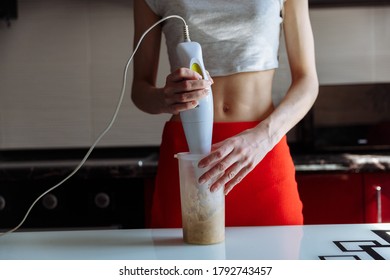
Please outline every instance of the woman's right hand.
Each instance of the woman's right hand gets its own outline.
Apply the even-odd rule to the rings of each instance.
[[[167,76],[165,85],[163,89],[164,98],[165,104],[165,113],[178,114],[182,111],[188,110],[194,108],[198,106],[199,100],[209,94],[210,94],[210,88],[212,84],[212,79],[204,80],[202,76],[198,73],[190,69],[186,68],[179,68]]]

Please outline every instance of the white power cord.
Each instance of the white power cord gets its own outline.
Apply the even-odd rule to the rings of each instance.
[[[110,130],[116,119],[120,109],[124,97],[126,86],[128,68],[133,58],[145,36],[155,27],[166,20],[173,18],[177,18],[183,21],[184,25],[184,40],[189,40],[188,27],[185,20],[180,16],[176,15],[172,15],[163,18],[155,23],[151,27],[146,30],[140,38],[132,54],[128,60],[125,67],[123,75],[123,79],[122,88],[119,100],[113,115],[110,122],[102,133],[98,137],[89,149],[84,157],[78,165],[68,176],[58,183],[43,193],[33,202],[20,223],[15,227],[5,232],[0,233],[0,237],[13,232],[20,228],[23,224],[27,218],[33,208],[38,201],[47,194],[55,189],[61,185],[73,176],[84,164],[97,144],[98,144],[105,134]]]

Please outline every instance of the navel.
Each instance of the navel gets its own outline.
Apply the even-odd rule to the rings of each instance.
[[[228,113],[230,110],[230,106],[226,104],[224,104],[223,107],[223,111],[224,113]]]

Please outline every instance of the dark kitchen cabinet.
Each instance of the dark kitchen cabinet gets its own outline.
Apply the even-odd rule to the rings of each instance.
[[[150,208],[150,201],[146,199],[148,191],[152,191],[147,182],[154,178],[158,155],[158,147],[125,147],[121,148],[101,148],[95,149],[83,166],[70,178],[57,188],[47,194],[38,201],[20,229],[54,229],[61,228],[72,229],[105,228],[144,228],[146,224],[145,217],[146,209]],[[33,202],[42,194],[68,177],[86,153],[87,149],[20,150],[0,151],[0,230],[12,229],[19,224]]]
[[[390,222],[390,173],[372,173],[364,175],[365,193],[365,219],[367,223],[386,222],[386,223]]]
[[[73,177],[55,190],[46,195],[37,202],[21,228],[25,229],[78,228],[144,228],[144,180],[140,178],[112,178],[96,175],[85,177],[81,175]],[[32,180],[22,180],[2,182],[0,190],[0,229],[13,228],[21,221],[33,201],[46,190],[64,178],[54,173],[40,178],[36,177]]]
[[[299,191],[303,204],[304,224],[331,224],[354,223],[364,223],[364,193],[363,174],[334,173],[314,174],[310,173],[308,174],[297,174],[296,179],[297,179]]]

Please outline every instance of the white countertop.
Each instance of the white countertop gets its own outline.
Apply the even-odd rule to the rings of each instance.
[[[7,260],[103,260],[125,260],[129,259],[144,260],[158,259],[173,260],[177,259],[186,260],[192,259],[197,260],[214,259],[219,260],[231,259],[240,260],[250,260],[263,259],[272,260],[315,259],[385,259],[390,260],[390,223],[382,224],[326,225],[290,226],[256,227],[238,227],[226,228],[226,238],[223,243],[212,245],[190,245],[182,242],[182,229],[150,229],[116,230],[53,231],[29,232],[17,232],[0,237],[0,260]]]

